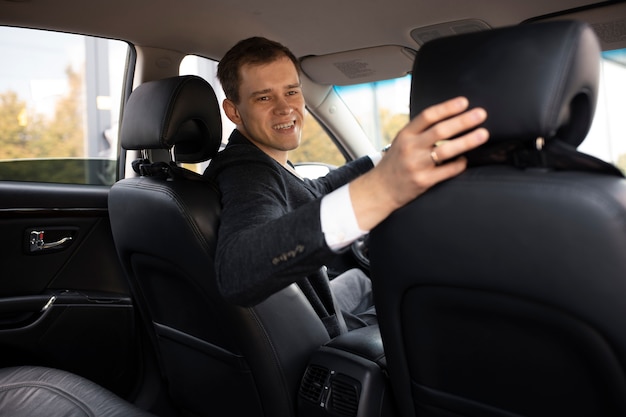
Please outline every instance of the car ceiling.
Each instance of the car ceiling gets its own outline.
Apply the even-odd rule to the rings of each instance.
[[[238,40],[255,35],[265,36],[280,41],[292,49],[297,56],[317,55],[380,45],[402,45],[416,50],[419,46],[409,34],[416,28],[466,19],[478,19],[492,27],[516,24],[531,18],[596,3],[588,0],[398,0],[314,0],[309,2],[280,0],[89,0],[0,0],[0,23],[4,25],[37,27],[127,40],[140,47],[149,47],[196,54],[217,59]]]

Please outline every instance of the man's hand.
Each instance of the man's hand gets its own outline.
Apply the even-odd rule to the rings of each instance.
[[[377,166],[369,172],[350,183],[350,196],[359,227],[364,230],[370,230],[395,210],[403,206],[423,193],[435,184],[460,174],[466,167],[466,159],[460,155],[486,142],[489,135],[485,128],[477,128],[487,117],[486,111],[480,107],[468,110],[468,100],[462,96],[426,109],[412,120],[398,133],[391,146]],[[468,132],[457,138],[448,140],[464,132]]]

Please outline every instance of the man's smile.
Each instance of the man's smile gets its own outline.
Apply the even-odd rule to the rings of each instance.
[[[292,122],[274,125],[273,128],[273,129],[278,130],[289,129],[295,126],[295,121],[292,121]]]

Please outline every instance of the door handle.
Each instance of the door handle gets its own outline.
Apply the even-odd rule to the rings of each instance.
[[[30,244],[29,246],[30,252],[35,252],[45,250],[58,248],[62,248],[64,245],[72,240],[72,235],[65,236],[57,240],[50,242],[45,242],[45,238],[46,230],[32,230],[30,233]]]

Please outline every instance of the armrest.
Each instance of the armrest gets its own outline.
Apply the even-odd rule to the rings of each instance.
[[[383,369],[386,369],[386,363],[384,349],[378,325],[371,325],[345,333],[329,341],[325,346],[354,354],[374,362]]]

